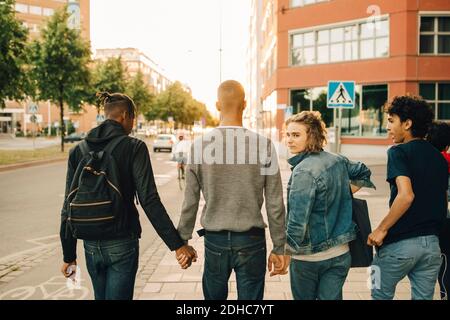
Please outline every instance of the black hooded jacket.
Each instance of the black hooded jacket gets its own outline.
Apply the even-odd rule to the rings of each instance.
[[[116,239],[124,238],[133,234],[140,237],[142,230],[139,220],[138,212],[134,203],[134,196],[137,192],[140,203],[153,226],[166,245],[173,251],[184,244],[160,200],[155,183],[147,145],[142,141],[131,137],[127,137],[119,143],[112,153],[119,167],[120,183],[129,221],[129,229],[117,235]],[[86,138],[89,148],[94,151],[103,150],[110,140],[118,136],[127,135],[120,123],[112,120],[106,120],[99,126],[91,130]],[[63,250],[64,262],[68,263],[76,260],[76,239],[72,237],[71,232],[65,233],[67,215],[63,207],[61,214],[61,223],[60,236]],[[66,200],[74,173],[82,157],[82,153],[78,145],[69,154],[65,196]]]

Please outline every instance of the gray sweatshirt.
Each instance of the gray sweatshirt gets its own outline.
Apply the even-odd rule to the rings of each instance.
[[[282,184],[276,151],[271,141],[263,136],[241,127],[219,127],[200,138],[196,139],[192,145],[186,170],[186,186],[183,205],[178,230],[182,239],[187,240],[191,239],[196,220],[201,191],[206,202],[201,215],[201,225],[208,231],[225,231],[244,232],[254,227],[259,228],[266,228],[261,211],[262,205],[265,199],[269,229],[273,244],[273,253],[284,254],[284,248],[286,240],[285,231],[285,209],[283,201]]]

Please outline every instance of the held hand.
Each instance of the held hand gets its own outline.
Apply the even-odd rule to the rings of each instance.
[[[382,230],[378,228],[377,227],[368,237],[368,239],[367,244],[371,246],[381,246],[383,243],[383,241],[387,234],[387,231]]]
[[[197,261],[197,253],[195,249],[191,246],[187,245],[185,245],[176,250],[176,258],[182,269],[187,269],[192,263]]]
[[[290,257],[282,255],[278,255],[273,253],[271,253],[268,259],[268,268],[271,277],[277,275],[283,275],[287,274],[287,265],[288,267],[290,261]]]
[[[61,266],[61,271],[64,276],[64,277],[68,278],[74,273],[76,269],[74,268],[73,268],[72,272],[68,272],[68,268],[71,266],[76,266],[77,264],[76,259],[75,261],[68,263],[63,263],[62,268]]]

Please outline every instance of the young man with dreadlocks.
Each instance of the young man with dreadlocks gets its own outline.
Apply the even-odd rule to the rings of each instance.
[[[61,239],[64,262],[61,272],[67,277],[72,276],[70,270],[77,264],[76,247],[77,239],[83,239],[87,268],[93,284],[96,300],[108,299],[131,300],[133,297],[135,278],[138,269],[139,247],[139,240],[142,230],[134,200],[136,194],[141,205],[154,228],[165,243],[172,251],[176,250],[182,268],[187,268],[192,260],[196,259],[195,249],[184,244],[159,198],[147,147],[144,142],[128,136],[132,130],[135,117],[135,105],[131,98],[123,94],[100,93],[100,98],[104,106],[106,120],[97,127],[90,131],[84,142],[72,149],[69,155],[64,206],[61,215]],[[92,229],[96,222],[100,223],[108,218],[87,219],[75,219],[72,210],[89,208],[86,201],[76,201],[72,194],[82,193],[80,188],[74,188],[74,181],[79,174],[80,185],[87,174],[83,176],[85,169],[100,176],[104,171],[95,171],[82,161],[93,158],[99,159],[109,156],[118,172],[113,172],[120,187],[115,188],[120,196],[121,208],[120,215],[124,221],[119,228],[112,228],[113,234],[99,235],[107,229],[103,226]],[[112,201],[101,202],[89,201],[98,205],[90,210],[98,216],[102,208],[101,204]],[[82,199],[88,192],[84,192],[77,199]],[[91,192],[93,198],[99,192]],[[92,230],[98,230],[98,238]],[[91,179],[100,179],[93,174]],[[72,229],[79,222],[78,229]],[[87,188],[92,187],[87,183]]]

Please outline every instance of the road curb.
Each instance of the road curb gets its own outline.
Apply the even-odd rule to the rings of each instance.
[[[12,171],[13,170],[30,167],[38,166],[48,164],[55,163],[63,161],[67,161],[67,156],[63,158],[52,159],[27,162],[9,165],[4,165],[0,166],[0,172]]]

